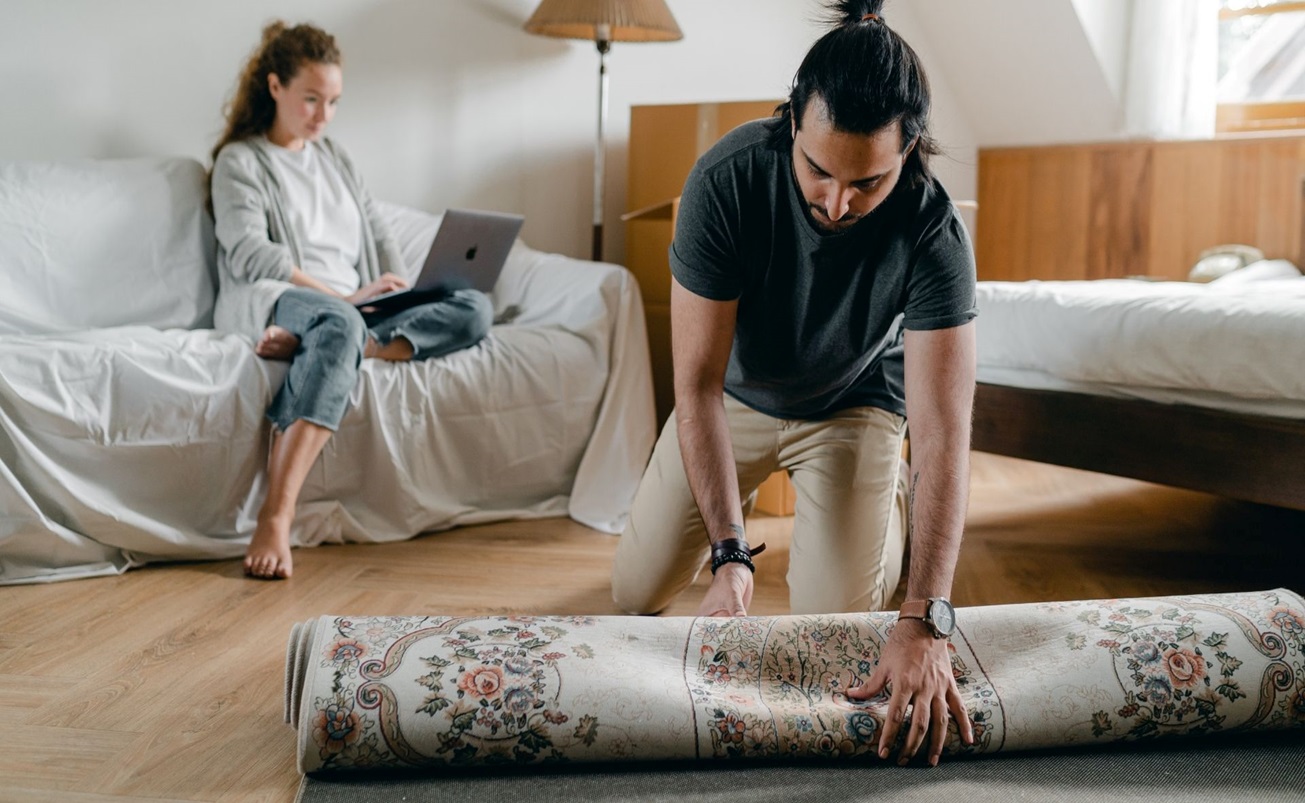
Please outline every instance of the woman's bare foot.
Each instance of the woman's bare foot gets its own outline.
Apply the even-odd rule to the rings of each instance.
[[[382,347],[373,337],[368,336],[364,350],[364,358],[377,358],[390,361],[409,361],[413,357],[414,349],[410,341],[403,337],[396,337]]]
[[[261,338],[255,347],[256,354],[262,358],[271,360],[290,361],[300,344],[300,338],[282,327],[271,325],[265,329]]]
[[[244,560],[244,571],[249,576],[262,579],[288,579],[292,573],[292,563],[290,545],[290,519],[268,518],[260,517]]]

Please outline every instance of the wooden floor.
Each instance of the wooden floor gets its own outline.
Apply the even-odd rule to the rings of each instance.
[[[292,801],[298,784],[293,733],[282,721],[283,658],[290,625],[323,614],[616,613],[609,597],[608,574],[616,539],[562,519],[468,528],[392,545],[329,547],[295,552],[296,576],[282,584],[245,580],[236,561],[147,568],[119,577],[0,589],[0,793],[4,800],[71,801]],[[976,454],[971,509],[953,597],[958,605],[1243,590],[1299,585],[1305,558],[1305,516],[1125,480]],[[790,518],[764,518],[749,524],[753,540],[764,538],[772,547],[759,561],[753,614],[780,614],[788,609],[784,583]],[[684,594],[669,613],[692,614],[702,588]]]

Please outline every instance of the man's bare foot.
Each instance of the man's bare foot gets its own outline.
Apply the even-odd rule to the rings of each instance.
[[[261,338],[255,347],[255,351],[258,356],[264,359],[286,361],[291,360],[300,343],[300,338],[282,327],[271,325],[265,329]]]
[[[262,579],[288,579],[292,573],[292,563],[290,545],[290,519],[260,518],[244,560],[244,571],[249,576]]]
[[[397,337],[382,347],[373,337],[368,336],[364,350],[364,358],[376,358],[391,361],[409,361],[413,357],[414,349],[410,341],[403,337]]]

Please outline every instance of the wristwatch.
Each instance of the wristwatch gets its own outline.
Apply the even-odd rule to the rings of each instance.
[[[929,626],[935,639],[949,638],[955,632],[956,624],[955,609],[946,597],[935,597],[926,599],[903,602],[899,612],[899,619],[920,619]]]

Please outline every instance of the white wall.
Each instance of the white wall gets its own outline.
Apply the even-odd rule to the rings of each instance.
[[[1116,99],[1123,104],[1128,62],[1128,55],[1134,0],[1073,0],[1074,7],[1095,54],[1106,81]]]
[[[536,0],[4,0],[0,2],[0,159],[53,159],[178,154],[204,159],[221,129],[220,109],[264,23],[274,17],[319,24],[337,35],[345,55],[345,96],[331,133],[351,151],[377,197],[428,209],[473,206],[519,211],[528,217],[524,235],[535,247],[587,257],[591,216],[592,152],[596,121],[596,56],[592,44],[530,36],[521,29]],[[818,0],[667,0],[686,37],[672,44],[615,44],[608,61],[611,78],[607,198],[608,258],[621,257],[629,109],[631,104],[778,98],[784,95],[804,53],[821,32]],[[974,136],[958,94],[966,88],[943,73],[911,5],[891,0],[886,15],[921,52],[936,87],[935,129],[954,159],[940,159],[936,166],[955,198],[973,197]]]
[[[933,96],[931,130],[944,152],[930,164],[954,200],[974,200],[977,196],[977,138],[964,105],[958,96],[952,76],[947,71],[943,60],[928,35],[928,31],[921,17],[919,4],[889,0],[885,7],[885,18],[913,48],[926,68]],[[962,210],[962,214],[973,233],[976,223],[973,211]]]
[[[1122,132],[1123,114],[1117,87],[1122,84],[1124,64],[1119,62],[1127,46],[1127,9],[1116,0],[1078,0],[1110,6],[1085,15],[1092,20],[1090,36],[1074,0],[913,0],[911,8],[932,48],[934,69],[946,75],[978,145],[987,146],[1083,142],[1118,138]],[[1104,54],[1109,65],[1098,59],[1098,52]]]

